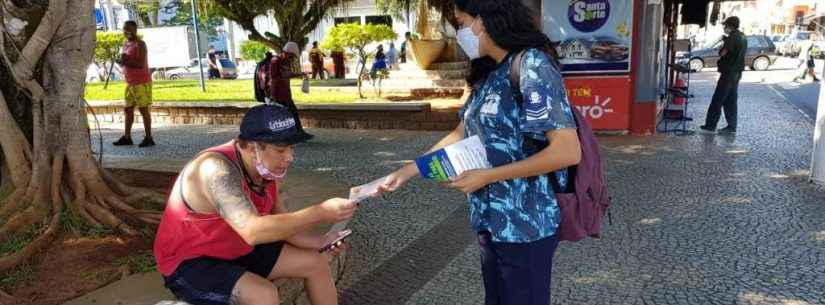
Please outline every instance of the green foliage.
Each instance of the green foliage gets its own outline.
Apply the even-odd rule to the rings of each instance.
[[[99,64],[111,62],[120,57],[120,51],[125,41],[125,36],[119,32],[96,32],[96,44],[94,57],[94,61]]]
[[[307,35],[314,30],[317,26],[328,14],[336,9],[346,8],[346,4],[355,0],[273,1],[247,0],[204,0],[209,2],[210,6],[216,14],[236,22],[246,30],[250,32],[250,39],[259,41],[274,49],[280,49],[287,41],[295,41],[302,50],[308,42]],[[261,33],[254,26],[254,19],[259,16],[263,16],[270,14],[279,26],[279,35],[268,32]]]
[[[382,24],[378,25],[372,24],[361,25],[352,23],[350,24],[340,24],[332,28],[322,43],[322,47],[333,50],[345,48],[351,50],[359,56],[358,63],[361,66],[359,75],[363,75],[358,80],[359,97],[365,97],[361,91],[364,75],[367,75],[366,70],[367,59],[372,56],[372,53],[366,51],[366,46],[372,43],[396,39],[397,35],[390,27]]]
[[[248,61],[259,61],[265,57],[265,53],[270,49],[267,46],[257,41],[247,40],[242,43],[240,48],[241,58]]]
[[[165,101],[200,102],[254,102],[253,80],[249,79],[241,80],[211,80],[206,83],[208,91],[202,92],[198,81],[193,79],[184,79],[169,81],[153,81],[153,97],[156,102]],[[312,90],[308,95],[300,92],[301,79],[294,79],[291,83],[294,101],[299,104],[312,103],[352,103],[358,99],[357,93],[347,90],[340,91]],[[104,84],[96,83],[86,84],[85,89],[86,100],[122,101],[125,88],[125,82],[119,81],[111,83],[108,90],[103,89]],[[310,80],[310,87],[325,87],[334,86],[339,87],[354,86],[353,79],[343,80],[335,79],[327,80]]]
[[[31,280],[33,276],[33,271],[30,265],[24,264],[19,267],[15,268],[4,273],[0,273],[0,290],[7,290],[22,282],[27,282]]]
[[[80,236],[91,238],[98,238],[115,234],[116,232],[110,228],[99,226],[92,226],[87,224],[82,220],[78,219],[77,216],[65,210],[61,215],[61,222],[65,231],[74,233]]]
[[[145,273],[155,271],[155,261],[152,253],[148,251],[140,252],[119,259],[114,262],[118,266],[128,266],[129,271],[132,273]]]
[[[419,0],[375,0],[375,4],[379,11],[390,15],[394,18],[405,20],[407,15],[407,9],[414,12],[418,4]]]
[[[14,253],[22,249],[36,238],[45,227],[45,224],[40,223],[30,226],[20,233],[15,234],[11,235],[8,239],[1,243],[0,244],[0,256],[4,256],[11,253]]]
[[[166,14],[175,14],[172,18],[166,21],[164,25],[173,26],[182,26],[180,25],[192,26],[192,21],[191,0],[175,0],[167,2],[165,6],[160,9]],[[222,19],[215,11],[212,7],[207,5],[202,2],[197,2],[201,5],[198,6],[198,16],[199,26],[201,30],[206,30],[209,37],[214,37],[218,36],[216,29],[223,25]]]
[[[365,52],[365,48],[368,44],[383,41],[397,39],[397,34],[391,28],[383,24],[379,25],[371,24],[364,25],[352,24],[339,24],[331,30],[322,43],[322,47],[332,50],[346,48],[360,54],[361,52]]]

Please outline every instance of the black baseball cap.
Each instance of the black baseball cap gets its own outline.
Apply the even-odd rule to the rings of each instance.
[[[268,105],[264,104],[253,107],[246,113],[241,123],[239,139],[247,141],[259,142],[284,145],[292,145],[308,141],[312,136],[297,127],[297,123],[293,115],[284,107],[280,105]]]
[[[740,25],[740,21],[738,17],[734,16],[730,16],[732,17],[728,17],[722,24],[733,28],[737,28],[738,29]]]

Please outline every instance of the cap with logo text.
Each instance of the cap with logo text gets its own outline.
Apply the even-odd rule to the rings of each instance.
[[[304,142],[312,138],[309,134],[298,128],[297,123],[293,115],[284,107],[280,105],[265,105],[256,106],[250,109],[245,115],[241,123],[239,138],[243,140],[248,141],[290,145]]]

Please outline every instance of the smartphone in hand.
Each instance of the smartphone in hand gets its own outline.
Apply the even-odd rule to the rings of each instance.
[[[340,236],[333,241],[329,243],[319,250],[319,253],[328,252],[341,245],[346,238],[352,234],[352,230],[347,230],[344,234]]]

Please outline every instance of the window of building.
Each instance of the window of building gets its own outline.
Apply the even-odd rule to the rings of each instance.
[[[375,16],[366,16],[366,24],[383,24],[392,27],[392,20],[391,16],[387,15],[379,15]]]
[[[359,16],[356,16],[352,17],[338,17],[334,18],[334,21],[335,25],[353,23],[357,24],[361,24],[361,17]]]

